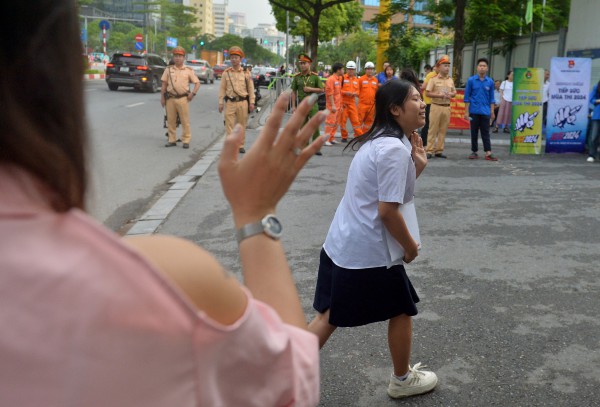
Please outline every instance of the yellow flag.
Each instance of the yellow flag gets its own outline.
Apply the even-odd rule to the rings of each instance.
[[[528,0],[527,2],[527,6],[525,16],[525,20],[526,24],[530,24],[532,22],[533,16],[533,0]]]

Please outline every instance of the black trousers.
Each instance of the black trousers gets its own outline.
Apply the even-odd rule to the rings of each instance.
[[[491,151],[490,135],[489,131],[490,125],[490,115],[470,114],[471,145],[472,152],[478,152],[478,134],[480,131],[484,150],[486,152]]]
[[[431,104],[426,104],[425,113],[425,124],[423,128],[421,130],[421,137],[423,142],[423,146],[427,146],[427,142],[429,125],[429,116],[430,112]]]

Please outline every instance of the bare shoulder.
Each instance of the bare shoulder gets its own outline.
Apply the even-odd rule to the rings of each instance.
[[[150,236],[125,237],[123,241],[141,254],[180,289],[198,309],[203,311],[210,317],[218,322],[228,325],[238,320],[244,313],[247,302],[247,298],[236,278],[225,270],[211,254],[191,241],[172,236],[162,235],[154,235]]]

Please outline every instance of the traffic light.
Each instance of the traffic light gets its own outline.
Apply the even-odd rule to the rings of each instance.
[[[203,47],[204,45],[205,44],[203,40],[201,40],[200,43],[200,47]]]
[[[266,38],[264,41],[265,46],[266,45],[268,44],[268,40]]]

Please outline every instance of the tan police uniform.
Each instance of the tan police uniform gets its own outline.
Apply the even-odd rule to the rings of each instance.
[[[189,87],[190,83],[199,84],[199,80],[191,67],[185,65],[178,69],[174,64],[166,68],[161,78],[162,82],[167,84],[167,91],[168,97],[166,101],[167,118],[168,126],[168,143],[176,143],[176,125],[177,113],[179,115],[182,126],[182,134],[181,139],[184,144],[189,144],[191,139],[188,96],[190,92]]]
[[[232,67],[226,69],[222,74],[218,100],[219,105],[224,104],[224,117],[226,134],[229,135],[237,122],[245,128],[247,124],[249,104],[254,105],[255,101],[254,86],[250,73],[246,71],[240,66],[237,71]],[[240,148],[243,148],[245,144],[245,135],[241,142]]]
[[[429,123],[428,138],[426,150],[428,154],[440,154],[444,151],[445,138],[450,121],[451,110],[450,103],[450,99],[431,97],[431,107],[429,117]],[[443,78],[438,75],[429,79],[426,88],[426,93],[440,93],[444,90],[450,93],[455,91],[453,79],[450,77]]]

